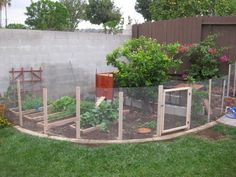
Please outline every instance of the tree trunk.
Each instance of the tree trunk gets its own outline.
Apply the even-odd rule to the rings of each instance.
[[[5,28],[7,28],[8,24],[8,18],[7,20],[8,15],[7,10],[7,4],[5,4]]]
[[[0,28],[2,28],[2,7],[0,5]]]

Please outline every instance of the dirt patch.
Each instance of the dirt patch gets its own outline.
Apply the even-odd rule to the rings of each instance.
[[[210,129],[207,129],[197,133],[195,134],[198,136],[212,140],[219,140],[225,138],[225,135],[221,133],[216,131],[212,128],[208,128]]]

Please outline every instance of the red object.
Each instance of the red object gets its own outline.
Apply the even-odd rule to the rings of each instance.
[[[104,96],[106,99],[111,100],[113,99],[113,88],[114,78],[112,73],[98,73],[100,74],[96,74],[96,96],[99,97],[100,97]]]

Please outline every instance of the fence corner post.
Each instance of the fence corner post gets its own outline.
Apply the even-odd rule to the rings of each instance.
[[[121,140],[123,139],[123,108],[124,96],[123,92],[119,92],[119,113],[118,128],[118,138],[116,139]]]
[[[81,133],[80,128],[81,130],[80,125],[80,87],[76,87],[76,138],[79,139],[81,138]]]
[[[159,85],[158,90],[158,100],[157,115],[157,131],[156,129],[157,133],[156,135],[157,137],[161,136],[162,118],[161,119],[162,115],[162,111],[163,97],[163,85]]]
[[[212,85],[212,79],[210,79],[209,82],[209,87],[208,96],[209,102],[208,100],[209,105],[208,110],[208,122],[210,122],[211,110],[211,99]]]
[[[43,104],[44,118],[44,134],[47,134],[48,132],[48,107],[47,103],[48,99],[47,88],[43,88]]]
[[[21,92],[20,80],[17,80],[17,88],[18,102],[19,116],[19,121],[21,128],[23,125],[23,118],[22,107]]]

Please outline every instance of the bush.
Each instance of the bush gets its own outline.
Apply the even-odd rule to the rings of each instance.
[[[115,79],[119,87],[143,87],[158,86],[164,82],[168,79],[168,75],[170,70],[177,67],[180,63],[180,60],[174,59],[174,57],[177,53],[177,48],[180,44],[158,44],[156,40],[143,37],[136,39],[132,39],[126,42],[123,46],[116,49],[111,53],[107,55],[106,59],[108,65],[111,65],[118,69],[118,71],[115,75]]]
[[[10,126],[11,125],[6,118],[5,118],[1,116],[0,117],[0,128],[4,128]]]
[[[13,23],[11,24],[10,24],[5,28],[10,29],[27,29],[27,27],[23,24]]]
[[[191,65],[189,70],[187,71],[188,73],[188,80],[191,81],[200,81],[213,78],[216,78],[220,76],[220,72],[219,68],[221,63],[228,63],[230,62],[226,55],[223,54],[224,48],[220,48],[216,46],[215,39],[216,39],[216,35],[213,35],[209,36],[204,40],[198,44],[194,45],[183,46],[179,46],[178,49],[179,53],[182,53],[182,58],[186,57],[190,62]]]

